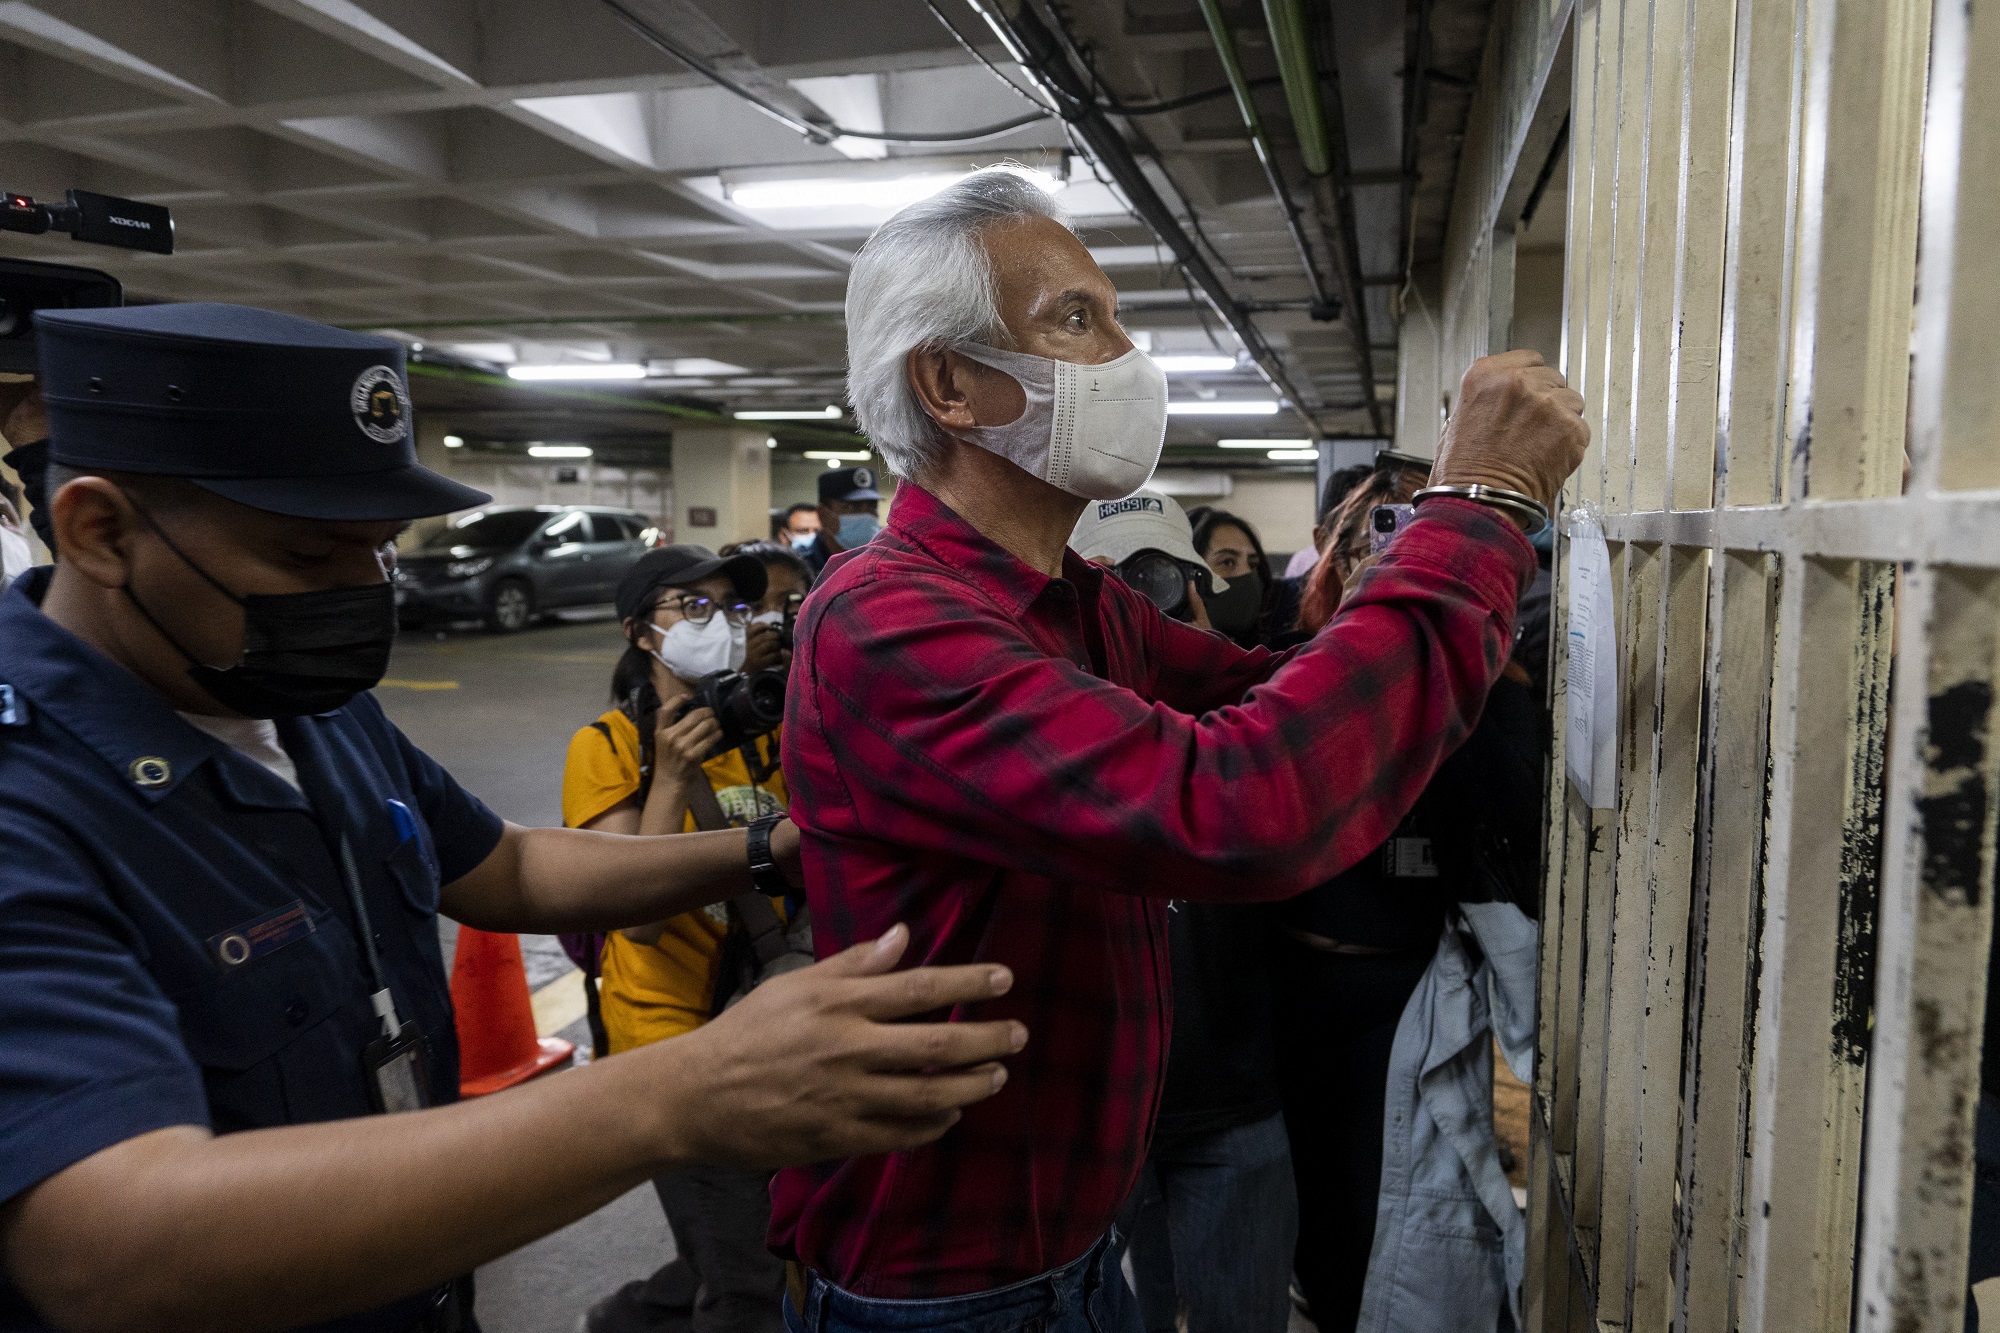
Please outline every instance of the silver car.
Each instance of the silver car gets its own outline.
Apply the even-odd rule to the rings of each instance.
[[[611,602],[618,580],[648,549],[666,544],[662,530],[647,515],[601,506],[493,506],[463,516],[428,538],[418,550],[400,558],[394,575],[399,621],[407,628],[435,621],[480,618],[491,633],[518,632],[539,615],[560,608]]]

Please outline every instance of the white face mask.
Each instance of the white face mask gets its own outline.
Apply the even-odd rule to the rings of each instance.
[[[1026,395],[1026,409],[1007,425],[962,429],[955,434],[1012,462],[1046,482],[1078,497],[1104,500],[1122,498],[1145,485],[1156,468],[1163,447],[1168,393],[1165,374],[1138,348],[1100,365],[1083,365],[976,344],[958,344],[953,350],[1016,378]]]
[[[663,632],[656,656],[677,678],[692,683],[714,672],[739,670],[744,663],[746,651],[746,627],[729,623],[728,618],[718,611],[704,624],[698,625],[686,620],[678,621]]]
[[[25,537],[6,526],[0,524],[0,582],[11,581],[34,564],[32,548]]]
[[[756,625],[782,625],[785,619],[784,613],[777,611],[763,611],[750,617],[749,623]]]

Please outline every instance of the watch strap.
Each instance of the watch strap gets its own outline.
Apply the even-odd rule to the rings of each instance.
[[[771,897],[789,896],[795,891],[777,865],[771,846],[771,833],[776,824],[785,817],[781,814],[769,814],[752,821],[748,828],[747,857],[751,880],[759,891]]]

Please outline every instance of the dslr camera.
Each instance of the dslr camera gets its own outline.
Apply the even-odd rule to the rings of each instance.
[[[72,188],[62,204],[45,204],[17,191],[0,191],[0,231],[37,235],[60,231],[78,241],[162,254],[173,252],[173,224],[167,208]],[[0,372],[33,373],[36,368],[32,316],[40,309],[105,307],[123,305],[122,286],[113,276],[97,270],[64,264],[0,257]]]
[[[1192,618],[1192,608],[1188,595],[1188,584],[1210,573],[1205,567],[1196,566],[1155,548],[1144,548],[1133,553],[1115,567],[1114,571],[1125,583],[1150,601],[1168,618],[1186,622]]]
[[[693,694],[678,709],[673,720],[678,721],[693,710],[705,707],[712,710],[721,727],[722,735],[713,753],[721,754],[775,731],[783,721],[787,672],[783,667],[772,667],[753,672],[721,671],[708,674],[695,683]]]

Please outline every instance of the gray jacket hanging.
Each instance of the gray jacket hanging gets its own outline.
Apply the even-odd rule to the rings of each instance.
[[[1525,1222],[1500,1164],[1493,1131],[1492,1037],[1497,1037],[1512,1070],[1525,1082],[1533,1082],[1538,926],[1509,902],[1457,903],[1434,958],[1404,1010],[1393,1045],[1386,1092],[1383,1164],[1376,1230],[1356,1333],[1432,1333],[1445,1329],[1479,1332],[1520,1329],[1519,1295],[1525,1259]],[[1468,943],[1475,940],[1483,959],[1476,964]]]

